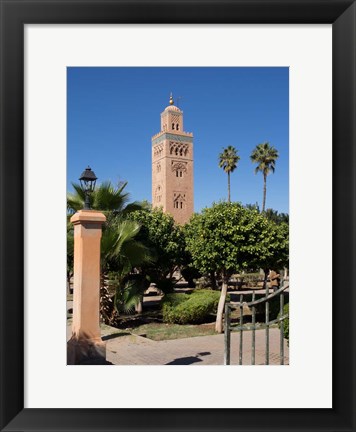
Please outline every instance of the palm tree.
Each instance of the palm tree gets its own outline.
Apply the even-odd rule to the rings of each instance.
[[[106,215],[106,223],[103,227],[101,243],[101,316],[108,324],[111,318],[117,318],[117,312],[130,310],[135,302],[139,302],[143,292],[142,285],[130,281],[132,270],[151,260],[150,250],[141,243],[135,239],[140,229],[140,224],[127,219],[129,213],[136,210],[141,210],[144,206],[137,202],[129,203],[129,194],[124,192],[127,182],[119,183],[116,188],[109,182],[103,182],[90,196],[90,207],[101,211]],[[67,194],[67,203],[68,217],[75,212],[83,208],[85,197],[84,192],[79,184],[72,183],[74,193]],[[67,254],[67,261],[73,259],[70,255],[72,248],[70,235],[68,234],[69,247]]]
[[[118,217],[114,223],[112,223],[103,231],[101,245],[101,313],[102,317],[107,324],[114,324],[120,312],[129,312],[142,301],[143,289],[143,284],[137,274],[133,274],[133,270],[138,268],[146,263],[152,263],[153,258],[150,249],[136,239],[141,227],[138,222]]]
[[[250,158],[252,162],[258,164],[255,170],[255,174],[262,171],[264,181],[263,196],[262,212],[266,211],[265,210],[266,196],[266,186],[267,176],[270,172],[274,173],[275,169],[275,164],[278,157],[278,151],[272,146],[267,142],[263,142],[265,143],[258,144],[251,154]]]
[[[238,161],[240,160],[240,156],[238,156],[237,151],[233,146],[228,146],[227,148],[223,148],[223,152],[219,154],[219,167],[224,169],[223,170],[228,174],[228,200],[229,204],[231,202],[230,195],[230,173],[231,173],[236,169]]]
[[[108,181],[99,185],[90,196],[90,205],[92,209],[103,211],[107,217],[110,211],[110,216],[114,216],[119,215],[124,216],[133,211],[142,209],[142,205],[137,202],[128,203],[130,197],[128,193],[123,191],[127,185],[127,182],[118,183],[117,187],[115,187]],[[76,183],[72,183],[74,193],[68,193],[67,198],[67,209],[70,214],[74,213],[84,207],[85,195],[81,186]]]

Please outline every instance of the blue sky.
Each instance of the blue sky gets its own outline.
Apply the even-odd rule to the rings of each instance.
[[[127,189],[132,201],[151,200],[151,137],[160,131],[160,114],[169,103],[169,96],[172,91],[175,103],[184,113],[184,130],[194,134],[194,210],[198,212],[214,202],[227,199],[227,175],[218,165],[218,157],[223,148],[231,145],[236,148],[241,159],[236,170],[231,175],[231,199],[245,204],[258,202],[261,208],[263,183],[262,174],[254,174],[254,166],[250,160],[250,154],[257,144],[267,141],[279,151],[275,174],[268,175],[266,207],[289,213],[289,68],[175,67],[124,67],[69,67],[67,71],[67,179],[69,191],[87,165],[91,166],[100,181],[128,181]]]

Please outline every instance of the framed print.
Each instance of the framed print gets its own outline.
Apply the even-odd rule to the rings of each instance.
[[[354,237],[355,93],[355,4],[351,1],[283,1],[231,2],[123,1],[1,1],[1,350],[1,430],[173,430],[177,431],[200,430],[355,430],[355,328]],[[78,367],[66,366],[64,355],[65,337],[60,329],[65,238],[61,209],[65,201],[68,77],[67,68],[101,67],[200,67],[281,66],[289,68],[290,90],[291,262],[294,300],[290,367],[282,368],[223,366],[147,366],[94,366]],[[125,159],[125,145],[118,144]]]

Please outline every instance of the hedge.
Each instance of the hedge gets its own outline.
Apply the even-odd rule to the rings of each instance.
[[[189,294],[169,294],[164,297],[162,309],[163,321],[167,323],[186,324],[196,324],[203,323],[210,314],[216,313],[218,302],[219,302],[220,292],[209,290],[197,290]]]

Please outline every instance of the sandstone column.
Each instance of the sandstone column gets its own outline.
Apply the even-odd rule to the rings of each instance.
[[[106,220],[104,214],[94,210],[81,210],[72,216],[71,221],[74,226],[74,268],[73,315],[72,336],[67,345],[67,364],[87,364],[105,361],[106,354],[105,349],[105,345],[101,339],[99,319],[100,301],[100,244],[103,224]]]

